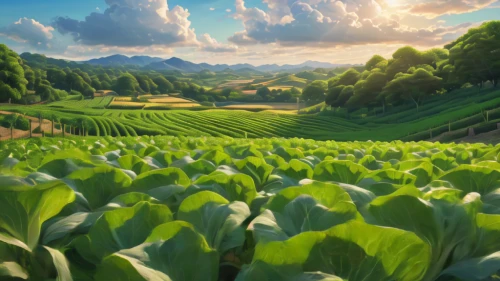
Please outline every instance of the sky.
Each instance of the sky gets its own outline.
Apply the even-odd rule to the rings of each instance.
[[[422,50],[442,46],[454,40],[471,28],[475,27],[488,20],[500,20],[500,0],[83,0],[0,0],[0,42],[19,53],[25,52],[40,53],[50,57],[79,61],[116,54],[132,55],[145,55],[165,58],[176,57],[198,63],[249,63],[254,65],[271,64],[298,64],[309,60],[343,64],[365,63],[375,53],[389,58],[394,51],[403,46],[410,45]]]

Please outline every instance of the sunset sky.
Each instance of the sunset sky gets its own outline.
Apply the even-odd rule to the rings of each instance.
[[[399,47],[409,45],[422,49],[441,46],[463,34],[466,30],[488,20],[500,20],[500,0],[412,0],[244,0],[43,0],[0,0],[0,42],[19,52],[36,52],[52,57],[79,60],[116,54],[157,56],[164,58],[177,57],[195,62],[220,63],[250,63],[256,65],[272,63],[291,64],[312,60],[335,63],[363,63],[375,53],[388,57]]]

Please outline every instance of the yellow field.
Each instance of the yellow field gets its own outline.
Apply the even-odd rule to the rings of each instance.
[[[240,86],[243,84],[246,84],[251,83],[255,80],[230,80],[225,83],[218,85],[218,88],[231,88],[235,87]]]
[[[182,98],[167,96],[169,97],[163,97],[165,96],[157,97],[153,96],[148,98],[148,99],[150,102],[159,103],[191,103],[193,102]]]
[[[115,98],[113,103],[116,102],[129,102],[133,99],[130,97],[117,97]]]
[[[293,103],[263,103],[259,104],[259,103],[252,104],[248,103],[250,104],[244,104],[230,105],[222,107],[220,108],[233,109],[259,109],[278,110],[295,110],[297,109],[297,105]]]
[[[245,90],[241,92],[244,94],[247,95],[255,95],[257,92],[257,90]]]
[[[187,102],[187,101],[183,99],[178,99],[183,101],[185,102],[171,102],[167,103],[159,102],[141,102],[121,101],[117,101],[116,99],[111,103],[112,107],[113,105],[118,106],[125,106],[138,107],[142,106],[146,108],[151,107],[166,107],[181,108],[196,107],[201,106],[200,104],[191,102]]]
[[[96,91],[94,94],[95,97],[103,97],[109,95],[111,93],[115,93],[114,91],[110,90],[98,90],[100,91]]]
[[[145,104],[146,103],[136,102],[131,102],[129,98],[129,101],[123,100],[118,100],[115,98],[113,102],[109,105],[113,105],[130,106],[140,106]]]
[[[145,108],[158,106],[161,107],[161,106],[166,107],[181,108],[196,107],[201,106],[200,104],[196,103],[189,103],[183,102],[185,103],[167,103],[169,104],[163,103],[145,103]]]

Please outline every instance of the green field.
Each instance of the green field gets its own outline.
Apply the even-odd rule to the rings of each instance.
[[[94,136],[125,136],[148,135],[240,137],[256,138],[271,137],[295,137],[318,140],[359,141],[375,140],[385,141],[398,140],[415,141],[432,139],[443,141],[451,141],[467,136],[468,128],[474,128],[476,134],[495,130],[500,122],[500,91],[493,89],[481,90],[471,88],[428,99],[418,112],[411,104],[387,109],[386,114],[377,109],[378,113],[362,111],[353,112],[348,115],[343,111],[329,110],[325,109],[314,114],[303,114],[316,112],[323,107],[305,109],[299,114],[283,114],[275,112],[254,112],[242,110],[233,110],[211,109],[207,107],[199,107],[188,110],[177,110],[169,107],[165,110],[143,109],[143,105],[137,108],[124,105],[117,109],[99,109],[100,106],[106,104],[111,97],[98,98],[91,100],[57,102],[46,105],[24,106],[0,106],[0,110],[12,111],[37,117],[41,115],[46,119],[53,119],[76,126],[74,120],[85,121],[85,131]]]
[[[67,139],[43,138],[0,143],[0,218],[2,245],[2,278],[40,280],[148,281],[153,280],[197,281],[316,280],[405,280],[412,281],[445,280],[492,280],[499,269],[500,204],[497,198],[500,184],[499,147],[476,144],[403,143],[314,141],[297,139],[256,139],[161,137],[107,138],[88,137]]]

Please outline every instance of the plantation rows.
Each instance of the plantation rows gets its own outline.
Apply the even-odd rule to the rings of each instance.
[[[73,100],[62,101],[54,102],[49,105],[50,107],[61,108],[73,108],[77,109],[90,108],[103,109],[107,107],[112,101],[114,97],[112,96],[108,96],[106,97],[97,97],[93,99],[85,99],[77,101]]]
[[[321,139],[331,138],[341,133],[360,131],[363,127],[344,120],[325,117],[313,116],[281,115],[269,113],[255,113],[243,111],[239,112],[219,110],[207,111],[180,111],[106,111],[103,116],[92,116],[90,122],[96,122],[89,131],[93,135],[127,136],[146,135],[200,136],[210,136],[221,137],[226,136],[239,138],[276,137],[292,137],[297,136],[306,138]],[[325,131],[325,128],[331,128],[331,131]]]
[[[107,138],[90,137],[70,139],[36,139],[0,143],[0,280],[112,280],[237,281],[274,280],[372,281],[389,280],[408,281],[431,280],[448,281],[495,280],[500,268],[500,162],[500,146],[473,144],[341,142],[275,138],[250,140],[226,138],[147,137]]]

